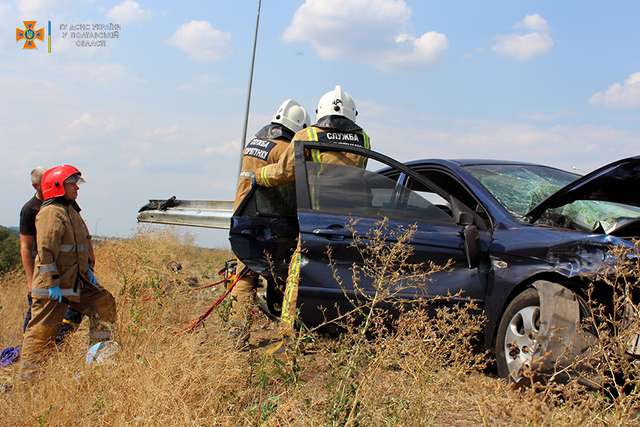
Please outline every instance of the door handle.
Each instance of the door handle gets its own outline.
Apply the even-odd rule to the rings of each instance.
[[[312,232],[314,235],[321,236],[337,240],[341,240],[345,238],[345,232],[344,227],[337,227],[335,228],[318,228],[313,230]]]

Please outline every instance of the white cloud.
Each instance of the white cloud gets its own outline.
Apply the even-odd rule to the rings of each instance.
[[[167,42],[170,45],[178,48],[185,52],[190,58],[200,61],[211,61],[220,59],[228,53],[230,46],[231,34],[226,32],[221,31],[215,28],[207,21],[191,21],[180,26]]]
[[[306,0],[296,11],[291,22],[282,36],[285,42],[308,42],[320,57],[326,59],[338,59],[345,58],[370,64],[382,69],[429,65],[438,60],[448,47],[447,35],[431,31],[417,36],[407,33],[411,11],[404,0]]]
[[[522,20],[515,24],[513,28],[529,31],[522,33],[514,33],[497,37],[492,49],[499,54],[516,59],[521,61],[525,61],[549,52],[553,49],[554,43],[547,21],[540,14],[526,15]]]
[[[124,0],[123,2],[116,5],[107,12],[107,17],[118,23],[122,23],[125,24],[148,19],[152,13],[147,9],[143,9],[137,1],[133,0]]]
[[[621,84],[616,82],[610,86],[607,90],[595,93],[590,99],[590,103],[594,105],[601,105],[612,108],[631,108],[640,107],[640,72],[634,72]]]
[[[110,134],[122,128],[123,125],[119,119],[113,116],[103,116],[89,112],[84,112],[79,116],[66,125],[63,134],[63,139],[82,138],[89,136]]]
[[[547,22],[541,15],[537,14],[532,14],[524,17],[520,22],[516,24],[516,28],[522,28],[526,30],[541,32],[549,32],[549,27]]]
[[[435,32],[428,32],[417,38],[405,38],[406,34],[401,37],[395,39],[398,44],[411,43],[413,48],[408,51],[391,51],[386,53],[383,57],[382,68],[392,68],[409,66],[428,65],[438,60],[448,48],[448,38],[443,34]]]

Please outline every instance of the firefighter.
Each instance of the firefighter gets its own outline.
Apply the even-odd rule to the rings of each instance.
[[[20,212],[19,233],[21,259],[25,273],[27,285],[27,301],[28,305],[23,324],[23,332],[24,332],[31,318],[31,308],[32,302],[31,289],[36,251],[36,216],[39,211],[43,201],[41,186],[41,182],[45,169],[41,167],[36,167],[31,172],[31,183],[36,192],[32,198],[24,204]],[[82,318],[82,314],[68,307],[66,311],[60,327],[56,335],[56,344],[61,344],[67,334],[78,328]],[[90,263],[94,259],[92,247],[90,249]]]
[[[315,124],[299,131],[295,134],[292,141],[277,163],[260,168],[256,173],[255,179],[258,185],[269,187],[276,186],[293,181],[295,177],[294,167],[295,163],[295,142],[311,141],[329,143],[352,145],[370,149],[370,141],[368,136],[361,127],[355,123],[358,112],[353,98],[338,85],[334,90],[327,92],[320,98],[316,112],[317,120]],[[270,353],[278,352],[283,349],[288,340],[293,334],[296,315],[296,306],[300,271],[301,251],[300,237],[297,246],[290,261],[281,316],[281,324],[282,340],[270,349]],[[306,160],[318,163],[333,164],[366,168],[366,158],[355,154],[336,151],[322,151],[308,148],[305,152]]]
[[[278,162],[283,152],[287,150],[289,143],[296,132],[309,126],[309,118],[305,109],[293,99],[287,99],[279,107],[273,117],[271,123],[263,127],[246,146],[243,154],[241,171],[233,207],[234,212],[251,188],[255,172],[260,167]],[[236,340],[236,347],[245,348],[249,339],[250,321],[249,310],[255,298],[257,277],[256,273],[248,272],[240,279],[231,292],[232,300],[232,306],[230,336]],[[236,274],[241,274],[245,267],[238,259]]]
[[[80,215],[80,209],[76,201],[80,183],[84,182],[78,169],[68,164],[51,168],[44,173],[41,186],[44,201],[36,218],[37,244],[37,252],[32,287],[32,317],[27,326],[23,340],[21,362],[21,378],[27,380],[32,378],[52,348],[57,329],[64,316],[67,304],[90,318],[89,333],[90,343],[110,340],[116,316],[116,309],[114,297],[98,283],[90,264],[90,235],[85,223]]]

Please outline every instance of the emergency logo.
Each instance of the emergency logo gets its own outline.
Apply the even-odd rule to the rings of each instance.
[[[245,155],[266,161],[268,157],[270,152],[275,146],[275,144],[269,141],[254,138],[247,145],[245,149],[244,154]]]
[[[356,133],[338,132],[327,132],[318,134],[318,142],[326,142],[335,144],[356,146],[361,147],[367,148],[366,143],[362,141],[360,136]]]
[[[23,21],[24,25],[24,29],[16,28],[16,42],[24,40],[23,49],[37,49],[36,40],[44,41],[45,32],[43,28],[35,29],[37,21]]]

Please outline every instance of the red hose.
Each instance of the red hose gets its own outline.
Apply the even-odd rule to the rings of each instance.
[[[212,313],[215,308],[221,304],[224,300],[231,292],[240,279],[244,277],[249,270],[246,266],[234,279],[234,280],[229,286],[224,293],[217,298],[203,314],[196,319],[192,320],[180,333],[192,332],[199,326],[204,323],[207,317]]]

